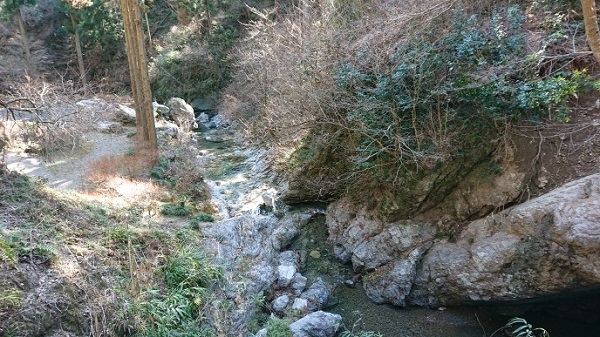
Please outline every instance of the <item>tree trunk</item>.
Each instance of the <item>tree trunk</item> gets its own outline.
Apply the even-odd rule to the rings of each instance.
[[[76,20],[75,15],[73,11],[71,11],[70,16],[71,22],[75,32],[75,43],[78,62],[78,66],[82,85],[85,95],[88,95],[88,87],[87,83],[85,67],[83,59],[82,51],[78,29],[78,26]]]
[[[211,36],[212,32],[212,18],[210,12],[209,6],[209,2],[208,0],[204,0],[204,5],[205,7],[207,24],[206,25],[207,31],[207,35],[210,36]]]
[[[595,0],[581,0],[582,8],[584,19],[587,40],[591,50],[594,56],[598,63],[600,63],[600,32],[598,27],[597,16],[596,11]]]
[[[130,72],[131,84],[136,114],[136,136],[140,147],[150,150],[150,161],[155,165],[157,158],[157,140],[152,107],[152,98],[148,73],[144,40],[141,11],[137,0],[121,0],[121,7],[122,11],[125,35],[126,47]]]
[[[20,7],[15,11],[16,19],[19,27],[23,48],[24,50],[27,75],[31,77],[37,77],[37,71],[33,62],[30,50],[30,46],[29,42],[23,21]]]

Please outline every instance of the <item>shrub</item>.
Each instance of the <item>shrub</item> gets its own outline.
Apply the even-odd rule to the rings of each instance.
[[[190,222],[190,227],[193,229],[199,229],[199,226],[200,222],[214,222],[215,220],[213,216],[209,214],[202,212],[194,216]]]
[[[290,328],[290,323],[285,320],[277,318],[273,318],[268,322],[266,327],[267,331],[266,337],[292,337],[293,334]]]
[[[161,214],[169,216],[175,216],[182,217],[190,215],[191,213],[190,209],[183,204],[181,203],[166,203],[161,206],[160,210]]]

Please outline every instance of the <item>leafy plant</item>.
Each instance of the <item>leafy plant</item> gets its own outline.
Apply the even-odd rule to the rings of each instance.
[[[161,214],[169,216],[175,216],[182,217],[187,216],[191,214],[191,210],[182,203],[166,203],[161,206],[160,210]]]
[[[289,327],[290,323],[284,319],[274,318],[269,320],[266,327],[267,331],[266,337],[291,337],[294,335]]]
[[[361,325],[362,327],[362,313],[359,311],[353,311],[352,313],[355,319],[351,328],[350,329],[346,329],[340,333],[340,337],[383,337],[383,335],[377,332],[369,331],[362,330]]]
[[[202,212],[194,216],[190,222],[190,227],[193,229],[199,229],[199,226],[200,222],[214,222],[215,220],[213,216],[209,214]]]

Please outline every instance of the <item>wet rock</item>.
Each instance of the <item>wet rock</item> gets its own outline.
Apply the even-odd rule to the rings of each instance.
[[[340,315],[325,312],[321,311],[317,311],[306,316],[295,322],[290,325],[290,328],[295,337],[331,337],[335,335],[341,325],[342,319]]]
[[[308,301],[308,310],[313,311],[319,310],[326,304],[329,299],[330,293],[329,289],[325,283],[321,278],[317,278],[313,284],[309,288],[309,289],[302,293],[300,297]]]
[[[169,109],[169,118],[177,125],[181,128],[183,132],[187,132],[197,127],[195,120],[195,116],[193,108],[182,99],[180,98],[171,98],[166,104]]]
[[[417,271],[417,264],[420,262],[423,255],[432,245],[432,243],[428,243],[417,248],[410,253],[407,259],[401,259],[391,264],[391,269],[371,273],[364,283],[364,288],[367,295],[370,299],[376,303],[389,303],[398,306],[404,307],[407,303],[407,298],[412,288]]]
[[[208,123],[210,120],[210,118],[206,113],[202,112],[204,113],[200,113],[197,118],[196,121],[200,123]]]
[[[273,300],[271,304],[273,312],[282,313],[290,302],[290,299],[288,295],[282,295]]]
[[[493,301],[522,299],[558,293],[600,284],[600,262],[597,258],[597,253],[600,249],[600,175],[596,174],[570,183],[547,194],[488,217],[470,223],[455,243],[439,243],[433,246],[424,257],[410,296],[413,303],[434,306],[459,304],[472,301]]]

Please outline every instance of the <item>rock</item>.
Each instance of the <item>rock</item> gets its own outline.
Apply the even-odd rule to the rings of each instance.
[[[355,270],[372,269],[390,262],[403,255],[408,253],[415,247],[434,238],[435,232],[432,224],[416,222],[409,220],[402,220],[391,223],[372,217],[366,207],[358,208],[348,200],[342,199],[328,205],[326,221],[329,233],[329,240],[334,243],[334,255],[344,262],[350,256]]]
[[[290,327],[294,337],[332,337],[337,333],[342,321],[342,317],[339,315],[321,311],[317,311],[306,316],[291,324]]]
[[[406,300],[411,290],[416,274],[417,264],[420,262],[423,255],[432,245],[432,243],[428,243],[417,248],[410,253],[407,259],[402,259],[393,263],[390,270],[377,271],[370,274],[368,278],[365,278],[364,287],[367,296],[376,303],[388,303],[403,307],[407,305]]]
[[[152,102],[153,111],[155,118],[159,116],[165,119],[169,118],[170,112],[170,108],[165,105],[160,104],[156,102]]]
[[[188,132],[197,127],[193,108],[182,99],[180,98],[172,98],[165,104],[169,109],[169,115],[170,119],[174,121],[175,124],[181,128],[183,132]]]
[[[178,138],[179,132],[179,127],[173,123],[169,122],[162,120],[164,121],[157,121],[155,126],[157,134],[160,137],[171,138],[175,139]]]
[[[96,123],[96,127],[98,131],[105,133],[110,133],[114,134],[123,132],[123,127],[120,123],[116,122],[103,121]]]
[[[265,328],[264,328],[260,330],[253,336],[256,337],[265,337],[267,336],[268,330]]]
[[[282,265],[292,266],[296,267],[298,264],[299,258],[298,254],[294,251],[289,250],[282,252],[279,256],[279,264]]]
[[[300,297],[308,301],[308,310],[313,311],[319,310],[326,304],[329,299],[330,293],[329,289],[325,283],[321,278],[317,278],[314,283],[310,286],[308,290],[302,293]]]
[[[119,104],[118,106],[117,104],[117,108],[115,111],[115,120],[123,124],[128,125],[135,125],[136,121],[136,111],[133,109],[121,104]]]
[[[301,273],[296,273],[294,277],[291,282],[290,289],[291,287],[294,291],[294,295],[296,296],[300,296],[300,295],[304,290],[306,286],[307,282],[307,278],[300,274]]]
[[[295,298],[291,308],[294,310],[302,312],[306,312],[308,307],[308,302],[306,299],[300,298]]]
[[[290,302],[290,299],[288,295],[283,295],[276,298],[276,299],[272,301],[271,306],[273,311],[278,313],[282,313]]]
[[[204,113],[200,113],[196,120],[197,122],[202,123],[208,123],[210,120],[210,118],[206,113],[202,112]]]
[[[280,287],[285,287],[289,286],[297,271],[295,266],[291,265],[280,265],[277,269],[278,276],[277,280]]]
[[[600,175],[596,174],[567,184],[551,192],[501,212],[470,223],[455,243],[437,243],[423,256],[422,267],[418,270],[410,297],[411,303],[434,306],[461,304],[476,301],[501,301],[523,299],[559,293],[600,284],[600,259],[596,258],[600,247]]]

